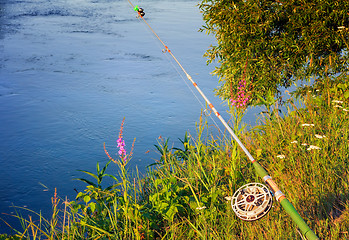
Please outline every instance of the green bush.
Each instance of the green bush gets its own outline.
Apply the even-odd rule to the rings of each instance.
[[[327,76],[336,76],[340,73],[348,73],[348,60],[349,26],[348,15],[349,1],[325,0],[308,1],[292,0],[285,1],[255,0],[244,1],[240,0],[229,1],[219,0],[203,0],[199,5],[206,23],[202,30],[214,35],[217,40],[217,44],[209,49],[206,54],[209,63],[217,60],[219,64],[213,73],[219,77],[222,84],[217,92],[222,98],[235,100],[248,97],[250,105],[262,104],[277,95],[279,87],[288,87],[299,80],[317,79],[321,82]]]

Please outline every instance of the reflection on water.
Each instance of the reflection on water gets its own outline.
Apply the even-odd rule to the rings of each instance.
[[[121,120],[126,117],[124,135],[127,150],[136,137],[134,156],[129,168],[143,170],[158,157],[154,147],[159,136],[169,137],[172,144],[179,144],[177,138],[183,138],[186,130],[195,135],[195,123],[200,115],[201,107],[162,51],[157,41],[140,21],[127,1],[104,0],[42,0],[0,1],[0,72],[0,168],[2,172],[0,176],[0,212],[14,212],[8,206],[25,206],[36,211],[42,210],[44,215],[48,214],[51,208],[50,199],[56,187],[60,196],[74,199],[75,189],[81,190],[83,185],[71,179],[82,176],[75,169],[94,171],[96,162],[106,163],[107,159],[102,148],[104,141],[110,152],[116,152],[116,142]],[[217,85],[217,80],[210,75],[213,66],[206,66],[205,60],[202,56],[214,39],[196,31],[203,25],[196,1],[142,1],[141,6],[145,9],[147,20],[167,44],[217,108],[224,112],[224,107],[213,95],[213,90]],[[0,221],[0,233],[8,231],[4,224]],[[12,219],[4,218],[14,224]]]

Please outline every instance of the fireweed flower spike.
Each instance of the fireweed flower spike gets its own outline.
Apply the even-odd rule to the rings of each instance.
[[[248,102],[249,98],[249,97],[246,93],[246,82],[245,80],[241,80],[239,84],[238,90],[239,90],[236,95],[235,99],[233,98],[231,98],[231,103],[232,105],[238,107],[236,108],[241,108],[246,106]]]
[[[246,107],[250,97],[247,93],[247,84],[245,79],[245,75],[248,62],[248,59],[247,59],[242,79],[240,80],[238,88],[237,87],[238,91],[234,97],[232,88],[232,84],[231,86],[231,98],[230,100],[232,105],[238,108],[242,108]]]
[[[120,130],[119,133],[119,137],[117,141],[117,146],[119,149],[118,153],[123,161],[125,165],[126,161],[126,157],[125,142],[123,139],[123,127],[125,118],[124,118],[121,124]]]
[[[105,152],[109,159],[118,164],[126,165],[127,163],[131,158],[132,157],[135,140],[135,138],[133,142],[130,153],[129,152],[128,156],[125,147],[125,142],[123,139],[123,129],[124,119],[123,119],[119,133],[118,139],[117,142],[117,146],[119,149],[118,153],[121,159],[121,161],[117,161],[111,157],[106,148],[104,143],[104,148]]]
[[[125,161],[126,156],[125,143],[123,139],[121,138],[120,137],[117,141],[118,146],[117,144],[117,146],[119,149],[118,153],[123,160]]]

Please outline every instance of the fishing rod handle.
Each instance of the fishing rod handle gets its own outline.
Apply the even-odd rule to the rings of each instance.
[[[293,205],[292,204],[286,197],[284,193],[282,193],[278,186],[274,181],[271,176],[269,176],[267,172],[259,163],[255,161],[253,165],[257,173],[263,180],[272,190],[276,199],[281,205],[301,231],[304,236],[309,240],[316,240],[320,239],[317,236],[311,229],[300,215]]]

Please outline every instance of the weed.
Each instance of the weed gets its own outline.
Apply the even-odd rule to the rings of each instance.
[[[39,220],[27,219],[20,215],[16,216],[22,221],[24,229],[8,239],[198,239],[302,239],[295,225],[279,204],[275,203],[271,211],[263,218],[254,222],[243,222],[235,216],[230,206],[229,199],[238,188],[247,182],[262,181],[257,178],[252,166],[233,140],[225,137],[217,138],[210,135],[207,122],[201,117],[197,127],[197,132],[195,138],[187,132],[181,140],[182,147],[170,147],[168,139],[161,138],[155,147],[160,154],[159,160],[150,166],[144,176],[132,177],[127,168],[132,156],[132,150],[127,154],[126,145],[122,137],[123,123],[118,137],[119,159],[113,159],[104,147],[109,160],[102,169],[97,162],[96,174],[88,171],[81,171],[94,180],[78,178],[87,184],[86,189],[78,194],[75,201],[62,201],[55,195],[52,202],[53,214],[51,220],[46,220],[38,213]],[[236,130],[248,149],[273,177],[307,223],[323,239],[349,239],[349,217],[349,173],[348,169],[349,149],[349,114],[345,109],[349,109],[346,96],[347,88],[314,96],[313,93],[306,94],[301,108],[297,108],[292,101],[286,107],[287,111],[280,114],[278,109],[264,118],[262,123],[248,131],[242,128]],[[111,163],[117,164],[118,172],[113,174],[107,173],[108,167]],[[113,179],[114,183],[105,188],[101,187],[104,177]],[[235,128],[238,128],[241,114],[237,113],[233,119]],[[0,239],[7,238],[3,234]]]

